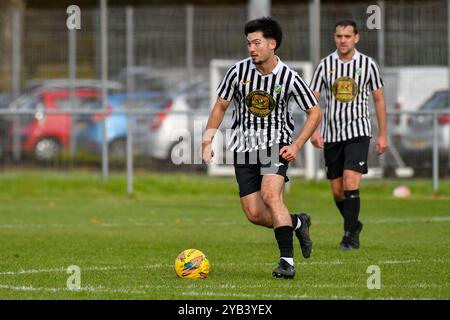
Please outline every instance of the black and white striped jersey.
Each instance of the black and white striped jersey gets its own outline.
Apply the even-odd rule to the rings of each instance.
[[[321,129],[321,133],[324,138],[324,142],[339,142],[361,136],[372,136],[372,131],[370,118],[368,101],[370,92],[383,87],[383,82],[381,78],[379,68],[373,59],[355,50],[352,60],[346,62],[340,61],[337,51],[322,59],[315,71],[310,86],[313,91],[321,92],[322,88],[325,90],[326,106]]]
[[[287,106],[292,97],[296,104],[304,111],[318,104],[317,100],[314,96],[312,91],[300,76],[295,71],[291,69],[278,58],[278,63],[271,73],[263,75],[257,70],[251,59],[247,58],[233,65],[227,72],[217,90],[218,96],[228,101],[234,101],[234,106],[232,117],[232,129],[228,144],[229,150],[239,152],[249,152],[265,148],[279,143],[292,144],[292,134],[294,130],[294,124],[292,110]]]

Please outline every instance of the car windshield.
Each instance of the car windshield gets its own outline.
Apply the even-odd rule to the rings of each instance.
[[[436,93],[422,105],[421,110],[432,110],[445,109],[449,107],[448,95],[448,91],[441,91]]]
[[[30,97],[32,98],[25,99],[22,101],[18,103],[20,109],[21,108],[23,110],[36,110],[41,103],[42,105],[42,101],[40,98],[34,97]]]
[[[56,99],[55,102],[56,105],[63,110],[69,110],[73,108],[90,109],[100,109],[101,105],[99,101],[99,99],[93,98],[89,98],[75,97],[73,100],[69,97],[65,98]]]
[[[82,103],[80,106],[81,109],[94,110],[98,110],[102,109],[102,102],[100,98],[90,98],[82,101]]]

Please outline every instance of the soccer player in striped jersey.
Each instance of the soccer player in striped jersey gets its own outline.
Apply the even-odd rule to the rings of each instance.
[[[280,60],[275,54],[282,41],[282,31],[278,22],[272,18],[261,18],[245,23],[245,33],[247,40],[247,46],[250,57],[238,62],[229,69],[218,88],[218,97],[208,121],[202,144],[202,158],[206,163],[210,162],[213,155],[211,144],[214,136],[222,121],[225,113],[233,100],[234,103],[232,133],[228,143],[229,149],[234,152],[234,164],[242,208],[250,222],[273,229],[280,252],[278,267],[273,270],[272,275],[278,278],[293,278],[295,274],[293,255],[293,231],[299,240],[303,256],[307,258],[311,255],[312,243],[309,234],[310,217],[305,213],[291,215],[283,201],[284,183],[288,181],[287,172],[289,162],[295,160],[300,150],[319,125],[321,117],[320,107],[312,91],[299,75]],[[287,105],[290,100],[306,113],[307,119],[298,137],[294,141],[292,137],[294,127],[292,111]]]
[[[369,95],[371,90],[373,96],[379,132],[376,141],[376,151],[378,155],[383,154],[388,147],[386,116],[386,108],[383,90],[383,83],[378,66],[372,58],[357,51],[355,47],[360,38],[356,23],[350,20],[344,20],[336,24],[334,37],[337,50],[323,59],[316,69],[311,82],[311,88],[318,100],[321,91],[325,91],[326,105],[320,133],[316,131],[311,138],[313,145],[324,150],[325,164],[335,203],[344,220],[344,235],[340,245],[340,250],[347,250],[358,249],[360,245],[359,236],[363,226],[359,219],[360,205],[359,191],[362,174],[367,173],[367,163],[370,140],[372,135],[368,104]]]

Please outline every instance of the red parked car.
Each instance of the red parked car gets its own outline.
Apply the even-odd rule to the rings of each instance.
[[[21,151],[26,154],[35,156],[39,160],[50,160],[63,150],[68,150],[70,146],[71,136],[74,131],[72,127],[84,116],[74,116],[67,114],[44,114],[43,110],[71,110],[72,105],[70,89],[47,89],[18,99],[12,106],[13,109],[20,110],[31,110],[35,113],[32,115],[20,116],[19,126],[19,130],[21,145]],[[101,91],[94,89],[75,89],[74,94],[75,94],[74,105],[75,109],[88,108],[93,105],[102,105],[97,102],[101,99]],[[13,130],[11,125],[10,137],[13,135]]]

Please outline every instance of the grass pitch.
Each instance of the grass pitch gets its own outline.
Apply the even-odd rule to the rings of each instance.
[[[342,220],[334,205],[327,182],[308,182],[294,178],[286,202],[290,211],[306,211],[312,216],[311,234],[314,244],[312,258],[303,260],[296,238],[294,245],[297,275],[294,280],[275,279],[270,275],[278,260],[278,252],[273,231],[249,223],[241,210],[234,177],[221,178],[176,174],[136,174],[135,195],[129,197],[125,191],[125,175],[114,175],[104,183],[97,173],[75,172],[68,173],[16,171],[0,175],[0,299],[308,299],[450,299],[450,182],[441,182],[439,195],[433,194],[430,181],[401,181],[411,187],[412,197],[405,199],[392,198],[392,191],[399,181],[364,180],[361,190],[363,231],[361,235],[361,250],[341,253],[337,248],[342,236]],[[207,280],[184,280],[176,278],[173,266],[177,254],[186,248],[197,248],[206,253],[211,261],[211,272]],[[73,265],[80,267],[81,289],[75,291],[67,289],[67,268]],[[368,268],[371,264],[380,267],[381,289],[368,289]]]

